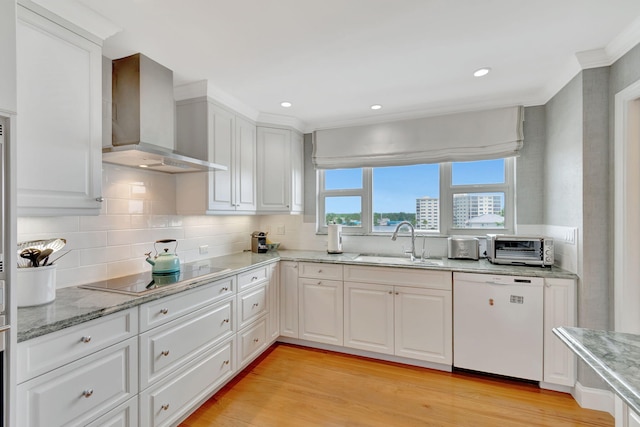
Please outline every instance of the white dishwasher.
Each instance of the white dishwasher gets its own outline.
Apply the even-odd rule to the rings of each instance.
[[[454,273],[453,295],[454,331],[453,342],[454,366],[460,368],[530,380],[541,381],[543,372],[543,290],[544,279],[540,278],[464,273]]]

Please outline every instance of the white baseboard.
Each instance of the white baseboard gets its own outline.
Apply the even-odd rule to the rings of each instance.
[[[611,391],[586,387],[577,382],[574,390],[573,397],[582,408],[602,411],[607,412],[613,416],[615,416],[615,406],[614,395]]]

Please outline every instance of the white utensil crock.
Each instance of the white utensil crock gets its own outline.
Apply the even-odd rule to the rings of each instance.
[[[17,303],[18,307],[25,307],[41,305],[51,302],[55,299],[56,291],[56,264],[43,267],[17,268]]]

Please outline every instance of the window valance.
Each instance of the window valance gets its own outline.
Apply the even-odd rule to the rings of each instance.
[[[313,161],[316,168],[323,169],[408,165],[412,164],[483,160],[514,156],[523,146],[523,122],[524,110],[522,106],[463,113],[358,126],[314,131]]]

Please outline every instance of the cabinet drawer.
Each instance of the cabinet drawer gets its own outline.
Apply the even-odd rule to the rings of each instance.
[[[266,319],[262,319],[254,325],[238,333],[238,345],[239,347],[238,352],[240,360],[239,368],[243,367],[260,354],[267,344],[266,335]]]
[[[312,278],[317,278],[329,280],[343,280],[343,266],[337,264],[319,263],[299,262],[299,277]]]
[[[233,334],[233,307],[235,299],[231,298],[225,302],[201,309],[194,313],[166,324],[140,335],[140,358],[141,362],[140,377],[140,388],[143,389],[183,364],[190,358],[209,349],[214,347],[220,342]]]
[[[237,321],[238,329],[241,329],[267,312],[267,290],[266,283],[256,288],[246,291],[238,295],[238,316]]]
[[[240,292],[267,280],[268,274],[268,267],[266,266],[264,267],[258,268],[242,273],[238,275],[238,292]]]
[[[17,387],[18,415],[21,425],[34,427],[75,426],[84,425],[90,420],[102,415],[131,398],[137,393],[138,359],[136,337],[127,340],[21,384]]]
[[[174,296],[163,298],[144,304],[140,306],[140,331],[143,332],[157,326],[194,311],[199,308],[223,299],[234,294],[235,288],[235,277],[229,277],[218,281],[189,290]]]
[[[405,268],[381,267],[377,267],[350,265],[345,265],[344,270],[344,281],[367,283],[408,286],[433,289],[452,290],[452,273],[449,271],[445,271]]]
[[[172,425],[203,399],[213,392],[232,376],[234,369],[234,357],[233,340],[229,341],[217,348],[213,349],[186,365],[184,369],[140,393],[140,426],[151,427],[168,426]]]
[[[17,367],[17,382],[20,383],[80,358],[105,348],[113,344],[137,335],[138,327],[137,308],[133,308],[84,323],[30,340],[25,341],[18,344]]]
[[[85,427],[134,427],[138,426],[138,399],[137,396],[130,399],[125,403],[115,408],[88,425]]]

